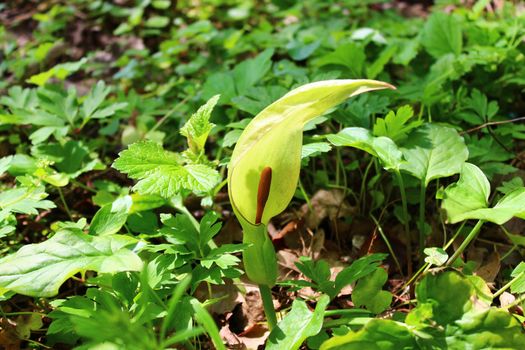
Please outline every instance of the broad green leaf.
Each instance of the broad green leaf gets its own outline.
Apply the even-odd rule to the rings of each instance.
[[[403,155],[401,151],[393,141],[389,138],[384,136],[374,137],[368,129],[357,127],[350,127],[342,130],[337,134],[333,134],[327,135],[327,139],[333,144],[337,146],[344,146],[357,148],[363,150],[375,157],[379,158],[383,166],[387,170],[395,170],[400,168],[403,161]]]
[[[328,80],[305,85],[290,92],[266,108],[254,118],[246,128],[237,143],[230,162],[228,176],[229,192],[232,205],[238,218],[242,218],[245,222],[254,224],[257,210],[257,194],[261,171],[268,166],[272,171],[272,179],[268,197],[261,223],[267,223],[270,218],[280,213],[286,208],[293,196],[297,185],[300,169],[303,127],[310,120],[321,115],[350,97],[368,91],[393,87],[389,84],[371,80]]]
[[[316,61],[315,60],[315,65],[320,66],[333,65],[342,66],[348,69],[351,74],[351,77],[359,77],[363,76],[364,65],[366,60],[366,57],[363,46],[355,43],[346,43],[348,44],[338,45],[334,52],[327,54]]]
[[[117,199],[112,204],[107,204],[97,211],[90,225],[89,232],[92,235],[100,236],[113,234],[118,232],[126,222],[133,202],[132,197],[128,195]]]
[[[472,309],[473,305],[471,298],[475,294],[473,285],[459,273],[451,271],[435,275],[428,275],[424,277],[416,287],[416,295],[418,302],[418,307],[426,303],[432,304],[433,312],[433,319],[439,324],[444,325],[449,324],[461,318],[463,314]]]
[[[459,181],[447,187],[444,192],[442,206],[446,211],[449,222],[454,223],[469,219],[475,219],[489,221],[500,225],[505,223],[513,217],[525,218],[525,188],[523,187],[514,189],[499,200],[495,206],[491,208],[488,207],[488,200],[490,193],[490,185],[484,173],[476,166],[469,163],[465,163],[462,168]]]
[[[219,99],[220,95],[216,95],[210,99],[194,113],[186,123],[180,130],[180,133],[187,138],[190,149],[195,153],[199,153],[204,150],[204,146],[206,142],[209,133],[215,125],[209,122],[210,117],[213,110]]]
[[[293,302],[291,311],[280,321],[275,329],[271,331],[265,350],[279,350],[281,349],[297,350],[308,337],[316,335],[321,329],[324,318],[324,312],[330,300],[327,295],[323,295],[318,301],[314,312],[311,312],[305,302],[297,299]]]
[[[130,237],[118,235],[114,235],[99,237],[94,237],[86,235],[79,230],[75,231],[62,230],[46,241],[41,243],[26,245],[16,252],[0,260],[0,288],[10,290],[20,294],[38,297],[51,297],[57,294],[60,286],[69,278],[77,273],[91,270],[101,273],[113,273],[121,271],[139,271],[142,266],[142,261],[137,255],[126,247],[135,244],[136,240]]]
[[[392,295],[390,292],[382,290],[383,285],[385,284],[388,278],[387,272],[381,268],[377,268],[370,274],[360,279],[357,283],[352,293],[352,301],[356,307],[364,306],[373,313],[381,313],[389,307],[392,300]]]
[[[398,142],[404,140],[409,132],[422,124],[422,120],[419,120],[408,122],[413,117],[414,113],[412,108],[410,105],[406,105],[399,108],[396,112],[390,111],[385,118],[377,118],[373,128],[373,134],[376,136],[385,136],[391,138],[394,142]]]
[[[216,170],[201,164],[193,164],[181,165],[181,156],[175,153],[164,150],[162,146],[152,141],[140,141],[129,146],[129,148],[119,154],[119,158],[114,162],[113,167],[122,172],[128,174],[131,178],[139,180],[133,189],[142,194],[156,194],[169,199],[184,190],[190,190],[197,193],[204,193],[208,192],[214,188],[220,180],[220,176]]]
[[[244,61],[235,67],[232,72],[233,79],[235,82],[235,86],[237,95],[244,95],[248,90],[251,87],[261,80],[270,69],[272,64],[271,58],[274,52],[274,49],[267,49],[253,59],[249,59]]]
[[[464,220],[466,213],[479,209],[488,207],[488,200],[490,193],[490,184],[481,170],[476,166],[469,163],[464,163],[461,169],[459,181],[447,187],[444,192],[442,206],[445,210],[448,218],[451,223],[455,223]]]
[[[342,336],[336,336],[324,342],[319,350],[387,350],[410,349],[419,349],[410,327],[402,323],[384,319],[373,319],[360,330],[356,332],[351,332]]]
[[[447,327],[447,331],[443,336],[444,343],[440,348],[453,349],[470,349],[474,350],[495,349],[521,349],[525,343],[525,335],[522,324],[506,310],[495,308],[491,308],[483,312],[472,311],[466,314],[452,326]],[[452,292],[451,297],[453,298]]]
[[[387,254],[382,254],[377,253],[373,254],[367,255],[353,261],[351,265],[345,268],[336,276],[335,283],[335,287],[338,292],[344,287],[352,283],[357,280],[366,276],[378,269],[381,262],[383,260],[387,257]]]
[[[423,29],[421,41],[426,50],[433,56],[437,58],[450,53],[450,54],[459,55],[462,49],[462,31],[461,26],[457,18],[453,15],[440,12],[434,12],[428,19]]]
[[[468,157],[468,150],[462,137],[453,128],[432,124],[426,124],[411,133],[402,150],[406,162],[401,165],[401,169],[421,180],[428,186],[429,182],[438,178],[452,176],[460,171],[461,167]]]
[[[329,152],[332,148],[330,144],[326,142],[313,142],[315,143],[311,143],[303,145],[301,151],[301,159],[305,161],[307,161],[312,157],[317,156],[323,153]]]

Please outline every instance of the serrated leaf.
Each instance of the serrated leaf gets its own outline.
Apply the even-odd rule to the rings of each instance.
[[[296,299],[292,305],[292,309],[269,335],[268,342],[266,346],[266,350],[281,350],[279,349],[297,350],[308,337],[316,335],[321,329],[324,318],[324,312],[330,300],[327,295],[323,295],[318,301],[314,312],[311,312],[304,301]]]
[[[57,295],[60,286],[69,278],[79,272],[90,270],[102,273],[113,273],[121,271],[137,271],[141,269],[142,263],[141,259],[126,247],[136,243],[135,239],[126,236],[114,235],[99,237],[94,237],[86,235],[79,230],[72,231],[63,230],[56,233],[53,237],[42,243],[26,245],[15,253],[0,260],[0,287],[21,294],[38,297],[51,297]]]
[[[453,15],[440,12],[434,12],[428,19],[423,29],[421,41],[426,50],[434,57],[437,58],[450,53],[456,55],[460,55],[462,48],[462,33],[461,26],[457,18]]]
[[[401,165],[401,169],[421,180],[428,186],[429,182],[438,178],[451,176],[460,172],[461,167],[468,157],[468,150],[463,139],[455,130],[451,128],[433,124],[426,124],[410,134],[407,143],[401,148],[406,162]]]
[[[376,136],[387,136],[395,142],[405,140],[408,133],[422,124],[422,120],[420,120],[409,122],[409,121],[413,116],[413,110],[411,106],[406,105],[399,108],[396,112],[390,111],[385,118],[378,118],[373,128],[373,134]]]
[[[129,146],[129,148],[119,154],[119,158],[114,162],[113,167],[118,170],[126,174],[133,179],[139,180],[133,189],[142,194],[156,194],[169,199],[184,190],[188,190],[198,193],[205,193],[211,191],[217,184],[220,180],[220,176],[217,171],[205,165],[199,164],[192,164],[184,165],[180,164],[182,158],[178,154],[164,150],[162,146],[152,141],[140,141]]]
[[[220,95],[216,95],[211,98],[193,114],[190,118],[180,130],[180,133],[187,138],[188,144],[191,150],[195,153],[199,153],[204,150],[204,146],[206,142],[209,133],[215,125],[209,122],[210,117],[212,112],[220,97]]]
[[[38,214],[38,209],[48,209],[55,208],[55,204],[51,201],[43,199],[47,197],[44,186],[31,188],[23,187],[7,190],[0,193],[0,221],[4,219],[9,213],[20,213],[34,215]]]

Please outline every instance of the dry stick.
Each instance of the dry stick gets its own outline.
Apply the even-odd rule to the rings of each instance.
[[[525,120],[525,117],[519,117],[513,119],[502,121],[487,122],[483,124],[473,128],[467,130],[460,133],[460,135],[473,132],[484,128],[490,126],[494,125],[498,125],[516,122],[519,121]]]

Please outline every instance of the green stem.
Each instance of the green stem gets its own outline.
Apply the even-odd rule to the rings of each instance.
[[[506,290],[517,280],[523,277],[524,274],[525,276],[525,271],[523,271],[515,277],[509,282],[502,287],[496,292],[493,294],[493,298],[495,298],[499,296]]]
[[[362,204],[361,208],[362,212],[360,213],[364,213],[365,209],[365,203],[363,203],[364,199],[364,195],[366,186],[366,182],[370,169],[373,164],[373,157],[368,164],[363,175],[359,196],[359,204]]]
[[[453,255],[447,262],[446,265],[449,266],[460,256],[474,238],[476,237],[480,230],[484,222],[483,220],[479,220],[474,227],[469,233],[465,239],[460,246]]]
[[[271,290],[268,286],[264,285],[259,285],[259,289],[262,300],[265,313],[267,319],[268,325],[270,332],[276,327],[277,323],[277,319],[276,314],[273,303],[272,297]]]
[[[300,179],[299,178],[298,184],[299,190],[300,188],[301,193],[305,199],[305,200],[310,211],[313,212],[313,208],[311,204],[311,201],[308,195],[305,190],[303,185]]]
[[[385,234],[380,224],[376,218],[372,215],[370,215],[370,216],[376,225],[376,226],[386,245],[401,275],[404,276],[401,266],[388,239]]]
[[[426,189],[425,182],[423,179],[420,184],[419,210],[419,247],[420,255],[422,258],[425,244],[425,236],[426,234],[424,230],[425,224],[425,205]]]
[[[72,215],[70,211],[66,201],[64,197],[63,193],[60,187],[56,188],[58,189],[59,195],[62,202],[65,210],[70,220],[73,221]]]
[[[412,275],[412,245],[411,241],[409,224],[408,207],[405,188],[402,176],[399,170],[394,170],[399,183],[402,205],[404,220],[405,233],[407,241],[407,245],[406,249],[407,257],[408,275]]]
[[[402,288],[404,290],[408,286],[412,284],[422,273],[424,273],[430,269],[431,265],[432,264],[426,263],[425,262],[420,268]],[[452,238],[444,245],[443,249],[446,250],[451,245],[461,232],[465,224],[465,220],[458,229]]]

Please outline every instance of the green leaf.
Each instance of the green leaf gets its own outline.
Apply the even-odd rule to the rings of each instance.
[[[219,99],[220,95],[215,95],[207,101],[205,105],[201,106],[196,113],[195,112],[180,130],[180,133],[187,138],[190,149],[197,154],[204,150],[204,146],[206,142],[209,133],[215,125],[209,122],[210,117],[213,110]]]
[[[48,209],[55,208],[55,204],[51,201],[43,199],[47,197],[47,194],[43,185],[38,187],[22,187],[3,191],[0,195],[0,221],[4,219],[10,213],[20,213],[32,215],[38,215],[38,209]]]
[[[511,274],[511,277],[516,280],[514,280],[511,285],[511,292],[514,293],[520,294],[521,293],[525,293],[525,262],[522,261],[514,268]]]
[[[108,94],[110,93],[111,89],[110,87],[106,87],[105,81],[98,81],[96,85],[92,87],[92,89],[88,95],[85,98],[82,105],[82,108],[85,118],[89,118],[95,111],[95,110],[99,108],[104,101]]]
[[[463,139],[455,130],[451,128],[433,124],[426,124],[412,132],[407,141],[402,149],[406,162],[401,165],[401,169],[414,176],[424,182],[425,186],[428,186],[429,182],[438,178],[451,176],[460,172],[461,167],[468,157],[468,150]]]
[[[129,146],[129,148],[119,154],[119,158],[114,162],[113,167],[126,174],[133,179],[139,180],[133,189],[142,194],[157,194],[166,198],[171,198],[185,189],[198,193],[206,193],[210,191],[217,185],[220,180],[220,175],[216,170],[201,164],[192,164],[184,165],[180,164],[181,158],[178,154],[164,150],[162,146],[152,141],[140,141]]]
[[[68,76],[73,73],[74,73],[83,67],[87,61],[86,57],[80,60],[75,62],[62,63],[55,66],[49,70],[32,76],[26,82],[40,86],[44,85],[46,82],[52,78],[56,78],[60,80],[64,80]]]
[[[426,303],[432,304],[433,312],[433,319],[439,324],[444,325],[449,324],[461,318],[463,314],[472,309],[473,304],[471,298],[474,294],[474,290],[472,284],[459,273],[451,271],[435,275],[428,275],[424,277],[416,287],[416,295],[418,302],[418,307]]]
[[[387,350],[410,349],[419,349],[411,330],[408,326],[402,323],[383,319],[373,319],[360,330],[356,332],[350,332],[345,335],[340,336],[336,336],[324,342],[319,350]]]
[[[327,139],[333,144],[337,146],[344,146],[357,148],[363,150],[375,157],[379,158],[383,166],[387,170],[396,170],[400,168],[403,162],[403,155],[401,151],[393,141],[389,138],[384,136],[374,137],[368,129],[357,127],[350,127],[342,130],[337,134],[333,134],[327,135]]]
[[[422,120],[418,120],[410,122],[409,121],[413,116],[413,110],[410,105],[406,105],[399,108],[396,112],[390,111],[385,118],[378,118],[373,128],[373,134],[376,136],[387,136],[395,142],[403,141],[407,136],[408,133],[422,124]]]
[[[305,85],[293,90],[266,108],[254,118],[246,128],[237,143],[231,158],[228,175],[228,183],[230,199],[235,212],[241,222],[254,224],[257,210],[257,194],[261,171],[269,167],[272,172],[272,179],[268,197],[262,218],[262,223],[267,223],[270,218],[280,213],[287,207],[295,192],[299,177],[303,131],[304,125],[309,121],[321,115],[350,97],[364,92],[392,87],[386,83],[370,80],[327,80]]]
[[[447,187],[443,194],[442,208],[446,211],[449,222],[454,223],[469,219],[486,220],[501,225],[508,221],[513,217],[525,218],[525,188],[523,187],[514,189],[499,200],[495,206],[491,208],[488,207],[488,200],[490,193],[490,185],[484,173],[476,166],[469,163],[465,163],[462,168],[459,181]]]
[[[331,146],[329,143],[325,142],[313,142],[315,143],[311,143],[303,145],[301,151],[301,159],[305,161],[309,161],[309,158],[317,156],[323,153],[329,152],[331,150]]]
[[[379,254],[377,253],[364,256],[354,261],[353,261],[351,265],[345,268],[336,276],[335,283],[335,287],[338,292],[344,287],[352,283],[357,280],[362,278],[370,274],[379,268],[380,262],[388,256],[385,254]]]
[[[88,232],[92,235],[100,236],[113,234],[118,232],[126,222],[132,205],[133,204],[132,197],[128,195],[117,199],[112,203],[106,205],[99,209],[93,218]]]
[[[357,283],[352,293],[352,301],[356,307],[364,306],[373,313],[381,313],[389,307],[392,300],[392,294],[381,289],[388,279],[388,274],[383,268],[377,268],[370,274],[360,279]]]
[[[141,259],[126,247],[135,244],[136,240],[130,237],[118,235],[95,237],[86,235],[79,230],[73,231],[63,230],[56,233],[53,237],[42,243],[26,245],[15,253],[0,260],[0,287],[21,294],[38,297],[51,297],[57,295],[60,286],[69,278],[77,273],[91,270],[101,273],[113,273],[121,271],[137,271],[141,269],[142,263]]]
[[[444,249],[437,247],[433,247],[429,248],[424,248],[424,253],[426,256],[424,260],[428,263],[432,265],[439,266],[445,264],[448,259],[448,255]]]
[[[461,26],[457,18],[453,15],[440,12],[435,12],[429,17],[424,26],[421,38],[421,43],[425,48],[433,57],[437,58],[450,53],[456,55],[460,55],[462,48],[462,33]]]
[[[270,69],[272,64],[271,58],[274,52],[274,49],[267,49],[253,59],[249,59],[242,62],[233,69],[232,74],[236,89],[237,95],[243,95],[247,92],[249,88],[253,86],[263,78]]]
[[[268,341],[266,346],[266,350],[278,350],[282,349],[293,350],[297,350],[308,337],[318,334],[322,326],[324,318],[324,312],[330,300],[327,295],[323,295],[318,301],[314,312],[311,312],[304,301],[296,299],[292,305],[292,309],[269,335]]]
[[[315,61],[315,65],[320,67],[328,65],[333,65],[342,66],[348,69],[350,73],[350,77],[355,77],[355,78],[363,76],[364,65],[366,60],[366,57],[363,46],[355,43],[348,43],[346,44],[338,45],[334,52],[328,54]]]
[[[210,337],[214,345],[217,350],[226,350],[226,349],[219,333],[216,323],[208,312],[197,299],[192,298],[190,302],[195,314],[195,318],[199,324],[201,324],[206,331]]]

